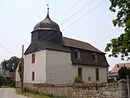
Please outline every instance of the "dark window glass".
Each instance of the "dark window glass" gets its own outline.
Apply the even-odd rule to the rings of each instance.
[[[35,63],[35,54],[32,54],[32,63]]]
[[[32,73],[32,81],[34,81],[35,77],[35,73],[33,71]]]
[[[82,68],[78,68],[78,77],[82,78]]]
[[[100,80],[99,79],[99,69],[97,67],[95,71],[96,71],[96,81]]]
[[[98,58],[96,53],[94,53],[93,55],[92,53],[92,57],[94,61],[94,62],[98,62]]]
[[[81,60],[81,54],[79,50],[75,50],[74,53],[75,57],[77,60]]]
[[[91,77],[88,77],[88,81],[91,81]]]

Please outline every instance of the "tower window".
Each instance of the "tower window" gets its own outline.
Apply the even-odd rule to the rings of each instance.
[[[81,60],[81,54],[79,50],[75,50],[74,53],[75,57],[77,60]]]
[[[33,71],[32,73],[32,81],[34,81],[35,77],[35,73]]]
[[[32,54],[32,63],[35,63],[35,54]]]
[[[96,81],[99,81],[99,69],[97,68],[95,69],[96,73],[95,71],[96,77]]]

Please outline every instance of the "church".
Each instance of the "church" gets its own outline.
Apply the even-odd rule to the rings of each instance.
[[[40,22],[36,24],[32,32],[31,33],[31,43],[27,49],[24,54],[24,81],[23,79],[24,84],[42,83],[55,84],[60,84],[73,83],[76,77],[80,77],[83,81],[89,83],[96,82],[100,83],[103,82],[107,82],[108,77],[108,68],[109,66],[106,59],[105,54],[106,53],[102,52],[90,44],[86,42],[83,42],[78,40],[65,37],[62,36],[62,33],[59,26],[56,22],[52,21],[49,15],[49,9],[48,7],[47,15],[45,19]]]

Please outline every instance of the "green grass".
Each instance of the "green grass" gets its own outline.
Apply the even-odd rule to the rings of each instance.
[[[22,90],[20,89],[16,89],[17,94],[18,94],[30,97],[37,98],[55,98],[53,97],[46,96],[42,94],[38,94],[26,92],[22,92]]]

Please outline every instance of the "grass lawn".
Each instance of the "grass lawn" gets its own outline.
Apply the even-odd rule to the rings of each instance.
[[[51,97],[40,94],[29,93],[27,92],[22,92],[22,90],[20,89],[16,89],[17,94],[24,95],[29,97],[38,98],[53,98],[55,97]]]

